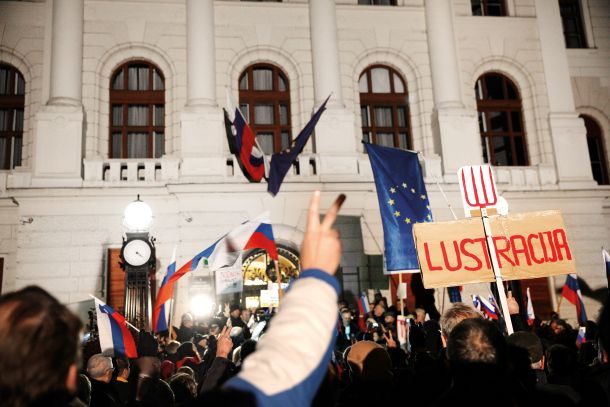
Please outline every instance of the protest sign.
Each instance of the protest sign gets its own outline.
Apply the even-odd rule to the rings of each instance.
[[[260,307],[279,307],[279,290],[260,290]]]
[[[236,293],[242,292],[243,287],[242,264],[241,257],[231,266],[219,268],[215,273],[216,289],[216,294],[218,295]]]
[[[489,217],[492,239],[497,260],[503,280],[537,278],[575,272],[574,260],[568,243],[563,219],[559,211],[545,211],[530,213],[512,214],[508,216],[495,216]],[[431,223],[421,223],[414,226],[414,235],[425,288],[444,287],[470,283],[491,282],[495,280],[490,255],[486,247],[484,230],[480,217],[455,221]]]

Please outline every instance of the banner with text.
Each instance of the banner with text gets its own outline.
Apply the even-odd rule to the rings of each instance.
[[[524,213],[490,217],[491,232],[503,280],[536,278],[576,272],[573,257],[569,246],[562,216],[559,211],[552,210],[540,212]],[[471,218],[457,221],[415,224],[413,230],[424,286],[430,288],[452,286],[471,283],[494,282],[494,277],[481,218]]]

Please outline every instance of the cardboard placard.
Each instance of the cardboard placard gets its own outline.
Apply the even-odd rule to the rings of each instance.
[[[260,290],[260,307],[266,308],[267,307],[279,307],[279,294],[278,290]]]
[[[548,211],[516,214],[490,217],[491,232],[503,280],[536,278],[564,274],[575,273],[575,267],[572,253],[569,247],[563,219],[560,211]],[[453,286],[471,283],[494,282],[494,276],[485,241],[485,236],[481,218],[471,218],[457,221],[415,224],[413,229],[424,286],[430,288]]]

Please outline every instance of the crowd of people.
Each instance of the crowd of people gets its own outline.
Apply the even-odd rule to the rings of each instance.
[[[586,338],[577,338],[577,330],[558,317],[528,325],[521,322],[516,301],[509,299],[515,333],[507,336],[502,322],[486,320],[474,307],[461,303],[452,304],[437,321],[420,308],[406,316],[407,327],[398,329],[399,309],[389,306],[384,298],[376,297],[369,315],[360,315],[344,301],[339,301],[340,287],[333,275],[342,256],[339,235],[332,227],[345,196],[340,196],[320,222],[319,209],[320,193],[313,193],[301,252],[301,274],[283,297],[278,313],[250,312],[235,304],[202,325],[189,314],[183,315],[180,326],[161,336],[142,331],[137,334],[138,359],[129,359],[101,349],[93,352],[82,344],[82,322],[63,305],[40,287],[29,287],[0,296],[0,406],[330,406],[350,407],[384,405],[442,406],[478,403],[505,406],[610,406],[610,308],[606,302],[596,322],[588,321]]]

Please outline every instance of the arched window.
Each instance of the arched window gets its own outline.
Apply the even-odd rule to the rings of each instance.
[[[278,67],[268,64],[256,64],[247,68],[239,78],[239,102],[242,113],[251,127],[259,143],[265,154],[277,153],[289,147],[291,142],[290,97],[289,83],[286,76]]]
[[[511,80],[498,73],[483,74],[477,81],[475,88],[480,132],[482,141],[484,161],[497,166],[519,166],[528,165],[528,158],[523,119],[521,99],[517,89]]]
[[[7,64],[0,63],[0,170],[12,169],[21,165],[23,132],[24,122],[24,106],[25,84],[24,78],[17,69]]]
[[[405,149],[412,149],[412,144],[407,89],[404,81],[394,69],[385,66],[378,65],[367,68],[361,75],[359,81],[360,102],[362,125],[363,140],[374,144]]]
[[[164,119],[165,91],[163,74],[156,66],[144,61],[131,61],[117,68],[111,77],[110,88],[110,137],[109,154],[110,158],[160,158],[164,153]]]
[[[579,115],[584,121],[586,129],[587,141],[591,165],[593,176],[599,185],[605,185],[610,184],[608,174],[606,156],[603,137],[601,128],[597,121],[588,115]]]

